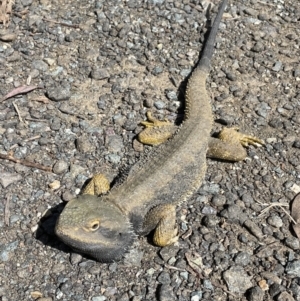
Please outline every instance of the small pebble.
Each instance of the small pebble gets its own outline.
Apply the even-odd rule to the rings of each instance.
[[[11,33],[9,34],[10,33],[3,35],[0,36],[0,40],[4,42],[11,42],[13,41],[17,38],[16,34]]]
[[[30,294],[33,299],[37,299],[42,297],[43,296],[41,292],[37,291],[34,291],[30,293]]]
[[[56,174],[61,174],[65,173],[68,169],[69,167],[68,163],[63,160],[60,160],[56,162],[53,167],[53,172]]]
[[[250,288],[248,292],[248,296],[247,300],[250,301],[263,301],[264,296],[264,292],[263,291],[260,287],[256,286],[255,286],[251,288]]]
[[[1,172],[0,175],[0,182],[3,187],[4,188],[8,187],[10,184],[15,183],[21,180],[22,178],[22,176],[18,174],[14,174],[6,172]]]
[[[293,276],[298,277],[300,277],[300,260],[296,260],[292,262],[290,262],[288,263],[285,270],[286,270],[286,273]]]
[[[283,223],[281,218],[279,216],[275,215],[271,216],[267,219],[268,224],[274,227],[278,228],[282,227]]]
[[[269,286],[266,280],[264,279],[263,279],[258,282],[259,286],[263,291],[267,291],[269,288]]]
[[[285,244],[290,248],[294,250],[298,250],[300,246],[299,239],[295,237],[287,237],[285,240]]]
[[[102,295],[101,295],[93,297],[90,299],[93,301],[104,301],[108,299],[104,296]]]
[[[277,62],[276,62],[272,69],[272,70],[276,72],[280,71],[282,67],[282,63],[279,61]]]
[[[56,180],[54,181],[53,182],[49,184],[49,188],[53,190],[55,190],[59,188],[60,188],[60,181]]]
[[[245,294],[246,290],[252,287],[251,278],[247,274],[242,267],[236,266],[234,266],[229,269],[223,273],[223,278],[226,283],[229,290],[230,291],[234,293]]]

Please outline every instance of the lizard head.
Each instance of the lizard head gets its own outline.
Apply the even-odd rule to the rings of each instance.
[[[58,219],[55,229],[55,233],[63,242],[79,252],[90,256],[101,262],[111,262],[120,259],[128,249],[132,243],[135,235],[131,225],[127,217],[118,207],[102,198],[95,196],[86,194],[78,197],[68,202]]]

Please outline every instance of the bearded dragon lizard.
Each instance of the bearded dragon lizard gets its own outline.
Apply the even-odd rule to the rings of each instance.
[[[227,1],[223,0],[221,4],[203,51],[201,58],[188,80],[185,97],[186,103],[184,120],[177,131],[172,135],[172,129],[173,125],[169,122],[156,120],[148,113],[148,121],[142,122],[146,129],[138,135],[141,142],[152,145],[159,144],[154,150],[131,168],[126,179],[109,191],[109,183],[103,175],[95,175],[85,189],[82,194],[67,203],[57,222],[55,231],[57,236],[65,243],[81,253],[86,254],[102,262],[111,262],[121,259],[128,250],[138,235],[145,235],[154,230],[153,243],[159,246],[165,246],[173,243],[178,239],[176,223],[176,206],[187,199],[200,187],[206,172],[206,156],[232,161],[243,160],[246,156],[246,150],[242,147],[251,144],[263,144],[263,140],[237,132],[235,128],[227,128],[222,130],[218,138],[210,138],[212,128],[213,118],[210,99],[206,90],[206,80],[210,70],[210,63],[213,52],[216,35]]]

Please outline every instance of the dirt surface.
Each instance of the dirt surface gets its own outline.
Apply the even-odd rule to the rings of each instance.
[[[189,201],[178,208],[178,223],[181,236],[178,244],[162,249],[152,246],[146,237],[141,237],[133,252],[123,261],[111,264],[101,264],[75,253],[56,238],[53,232],[55,222],[66,201],[79,193],[86,180],[96,173],[105,173],[112,181],[123,167],[134,163],[146,148],[134,139],[141,128],[139,124],[148,109],[157,117],[179,122],[182,118],[184,82],[198,58],[207,25],[205,10],[209,2],[160,0],[84,1],[16,0],[7,27],[0,26],[0,97],[25,84],[36,85],[39,89],[0,102],[0,153],[53,167],[53,173],[5,160],[0,160],[0,295],[2,301],[15,300],[120,300],[181,300],[300,300],[300,263],[299,242],[292,229],[289,215],[291,202],[300,190],[300,91],[300,34],[299,23],[300,9],[298,0],[231,1],[221,24],[208,85],[218,132],[222,125],[239,126],[242,131],[256,135],[265,140],[266,148],[249,148],[247,160],[235,164],[208,160],[208,170],[204,184]]]

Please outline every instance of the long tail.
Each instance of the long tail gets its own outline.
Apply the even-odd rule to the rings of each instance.
[[[216,16],[209,34],[209,36],[205,44],[204,51],[203,49],[202,55],[197,67],[201,69],[209,71],[211,59],[214,51],[214,47],[216,36],[218,31],[219,25],[221,21],[224,10],[227,4],[227,0],[223,0],[219,8],[219,10]]]

